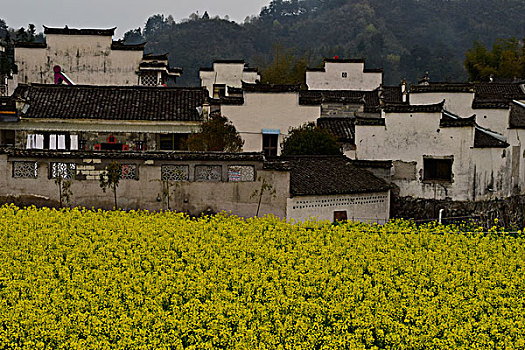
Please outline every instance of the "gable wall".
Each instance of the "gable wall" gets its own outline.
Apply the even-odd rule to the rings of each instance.
[[[352,63],[341,63],[325,62],[325,72],[313,71],[306,71],[306,83],[310,90],[355,90],[372,91],[379,87],[382,83],[382,73],[374,72],[364,72],[364,62]],[[341,77],[343,72],[348,73],[346,78]]]

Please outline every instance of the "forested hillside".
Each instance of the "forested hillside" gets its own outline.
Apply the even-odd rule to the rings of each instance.
[[[179,24],[161,15],[152,16],[140,34],[148,41],[147,50],[158,53],[169,52],[171,64],[184,67],[185,71],[182,84],[194,84],[198,82],[198,67],[210,65],[213,59],[245,58],[250,64],[263,68],[270,63],[275,44],[280,43],[281,47],[293,49],[294,57],[307,59],[310,66],[317,66],[322,62],[322,58],[337,55],[341,57],[367,57],[367,67],[384,67],[386,83],[395,84],[405,77],[414,82],[428,70],[433,81],[459,81],[468,79],[463,65],[466,51],[477,41],[491,46],[496,38],[525,37],[525,2],[521,0],[294,0],[288,1],[274,0],[257,16],[247,19],[244,24],[238,24],[224,19],[193,15]],[[136,31],[127,33],[127,39],[141,39]]]

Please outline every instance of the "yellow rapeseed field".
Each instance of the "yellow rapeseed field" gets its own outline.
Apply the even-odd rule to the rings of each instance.
[[[197,219],[171,212],[67,210],[20,208],[12,206],[0,206],[0,349],[525,349],[525,237],[497,232],[463,232],[467,227],[430,224],[419,226],[407,221],[395,221],[383,226],[352,223],[333,225],[327,222],[310,222],[291,224],[277,218],[246,219],[225,215]]]

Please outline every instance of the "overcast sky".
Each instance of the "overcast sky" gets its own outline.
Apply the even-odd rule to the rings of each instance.
[[[36,24],[38,32],[43,30],[42,25],[61,27],[67,24],[71,28],[104,28],[117,27],[116,38],[122,37],[127,30],[143,26],[148,17],[154,14],[160,13],[166,16],[171,14],[177,22],[195,12],[202,14],[207,10],[211,17],[218,15],[222,18],[226,15],[236,22],[243,22],[246,16],[259,14],[262,7],[270,3],[271,0],[121,0],[7,0],[2,0],[0,18],[5,20],[9,26],[17,29],[30,23]]]

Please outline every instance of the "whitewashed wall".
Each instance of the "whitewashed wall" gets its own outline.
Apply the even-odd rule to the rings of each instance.
[[[19,68],[19,83],[39,83],[54,84],[53,66],[59,65],[66,74],[77,84],[104,85],[137,85],[138,81],[137,71],[143,55],[143,50],[111,50],[112,36],[86,35],[73,35],[47,34],[46,38],[47,48],[15,48],[15,62]]]
[[[287,219],[303,221],[312,218],[334,221],[334,211],[346,211],[348,220],[383,224],[389,220],[390,204],[390,191],[385,192],[358,194],[315,196],[299,196],[287,199]]]
[[[250,72],[244,71],[244,63],[222,63],[218,62],[213,64],[213,71],[200,71],[201,86],[205,86],[208,90],[211,98],[213,95],[213,84],[224,84],[231,87],[242,88],[242,81],[249,83],[254,83],[258,80],[260,80],[260,75],[256,72]],[[226,88],[226,96],[228,92]]]
[[[419,92],[410,94],[410,104],[415,105],[435,104],[445,100],[444,109],[462,117],[469,117],[476,113],[476,122],[481,126],[504,135],[506,134],[508,125],[509,109],[473,109],[472,104],[474,97],[474,92]]]
[[[382,83],[382,72],[364,72],[364,62],[350,63],[343,63],[325,62],[325,71],[306,71],[306,83],[310,90],[354,90],[371,91],[379,87]],[[341,75],[344,71],[346,74],[346,79]]]
[[[225,105],[221,106],[221,113],[229,119],[233,123],[245,142],[243,149],[246,152],[260,152],[262,149],[262,129],[280,129],[279,144],[288,133],[289,127],[298,127],[307,122],[315,122],[320,116],[320,106],[305,106],[299,105],[299,94],[295,92],[278,93],[244,92],[244,105]]]
[[[441,101],[445,100],[444,109],[462,117],[469,117],[473,114],[475,114],[472,109],[472,104],[474,97],[474,92],[418,92],[416,93],[412,92],[409,97],[411,105],[424,105],[440,103]]]

